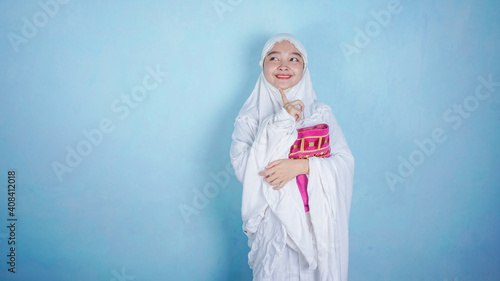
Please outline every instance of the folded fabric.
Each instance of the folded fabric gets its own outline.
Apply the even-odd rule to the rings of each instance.
[[[297,139],[291,147],[289,155],[289,159],[306,159],[310,157],[330,157],[329,126],[326,124],[319,124],[313,126],[297,129],[298,135]],[[305,212],[309,211],[307,188],[308,182],[307,175],[301,174],[296,177],[296,181],[304,204]]]

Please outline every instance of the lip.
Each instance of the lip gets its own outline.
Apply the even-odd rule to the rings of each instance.
[[[291,78],[292,76],[293,75],[283,74],[278,74],[274,76],[278,79],[281,79],[286,80]]]

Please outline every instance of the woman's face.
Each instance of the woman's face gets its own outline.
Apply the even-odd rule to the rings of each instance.
[[[284,90],[294,86],[302,79],[303,74],[304,62],[300,52],[295,47],[295,46],[288,41],[283,41],[275,44],[264,59],[263,69],[266,80],[275,87],[279,89],[280,88]]]

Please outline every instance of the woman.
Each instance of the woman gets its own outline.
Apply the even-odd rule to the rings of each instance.
[[[307,64],[307,53],[301,42],[291,34],[279,34],[268,40],[263,49],[260,64],[263,70],[251,95],[245,103],[236,118],[230,155],[237,178],[243,183],[242,210],[243,230],[248,237],[251,250],[248,256],[255,280],[347,280],[348,256],[348,224],[352,192],[354,160],[341,130],[329,106],[318,101],[312,86]],[[291,147],[297,138],[297,129],[311,126],[326,123],[329,127],[331,156],[327,158],[313,157],[306,159],[288,159]],[[295,178],[306,173],[308,178],[307,189],[309,212],[304,211],[304,203]]]

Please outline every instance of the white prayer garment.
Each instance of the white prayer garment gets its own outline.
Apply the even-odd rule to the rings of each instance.
[[[269,83],[262,72],[251,95],[245,103],[235,121],[230,156],[237,178],[243,183],[242,208],[243,231],[248,237],[251,250],[248,256],[250,266],[253,270],[254,280],[333,280],[346,281],[348,274],[348,226],[353,184],[354,160],[343,134],[329,106],[317,100],[307,67],[307,53],[301,42],[291,34],[280,34],[271,38],[263,48],[260,64],[262,68],[266,54],[279,42],[290,41],[300,52],[304,60],[304,71],[302,79],[294,86],[285,91],[288,101],[301,100],[305,106],[302,118],[297,122],[283,107],[283,103],[279,90]],[[283,188],[276,190],[259,174],[270,162],[281,159],[287,159],[291,146],[297,138],[297,129],[325,123],[329,125],[331,156],[327,158],[309,157],[308,191],[310,212],[305,213],[302,198],[295,180],[288,181]]]

